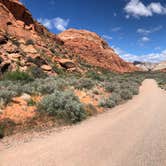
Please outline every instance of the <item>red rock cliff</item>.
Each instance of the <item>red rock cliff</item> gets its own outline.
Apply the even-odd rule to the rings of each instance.
[[[33,65],[32,60],[39,67],[46,70],[46,67],[41,66],[42,64],[46,65],[54,65],[54,63],[62,63],[61,57],[64,57],[63,61],[68,62],[73,60],[73,63],[77,63],[74,55],[78,55],[80,57],[88,63],[92,65],[97,66],[114,71],[121,72],[128,72],[137,70],[138,69],[131,64],[124,61],[110,48],[106,42],[95,33],[83,30],[79,30],[71,29],[61,33],[62,34],[56,35],[51,33],[42,25],[35,20],[33,18],[31,14],[27,8],[21,3],[17,0],[0,0],[0,54],[1,58],[0,63],[0,73],[6,71],[10,67],[11,70],[14,70],[19,67],[21,70],[25,70]],[[39,65],[39,61],[43,63]]]
[[[59,34],[60,39],[64,41],[64,43],[68,50],[72,51],[73,53],[78,55],[87,62],[92,65],[97,66],[108,69],[113,71],[120,72],[129,72],[133,71],[138,70],[138,68],[131,64],[126,62],[119,57],[112,48],[110,48],[106,42],[100,37],[95,33],[84,30],[69,29]]]

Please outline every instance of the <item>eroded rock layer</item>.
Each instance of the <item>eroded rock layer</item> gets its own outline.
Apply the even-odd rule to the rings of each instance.
[[[65,31],[58,35],[64,42],[65,47],[74,54],[79,56],[84,60],[90,64],[96,66],[97,66],[108,69],[113,71],[122,72],[128,72],[137,70],[139,69],[132,64],[126,62],[119,57],[112,48],[110,48],[108,44],[100,37],[99,37],[96,33],[83,30],[70,29]]]

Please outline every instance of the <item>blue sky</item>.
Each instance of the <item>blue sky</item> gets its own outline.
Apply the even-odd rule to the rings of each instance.
[[[37,1],[21,0],[31,12],[33,17],[45,25],[51,31],[57,34],[64,30],[69,28],[86,29],[95,32],[104,38],[109,42],[110,46],[114,48],[121,57],[129,61],[137,60],[146,61],[150,61],[154,62],[166,60],[166,0],[43,0]]]

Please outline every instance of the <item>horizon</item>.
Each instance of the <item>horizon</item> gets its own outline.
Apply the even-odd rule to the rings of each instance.
[[[127,61],[131,62],[136,61],[147,62],[151,62],[155,63],[166,60],[165,36],[166,32],[166,25],[164,24],[164,20],[166,17],[166,3],[164,3],[164,0],[151,1],[143,0],[119,0],[118,2],[114,0],[109,1],[107,0],[102,1],[100,0],[93,0],[90,2],[86,0],[83,2],[80,0],[72,0],[68,1],[62,0],[51,0],[47,1],[45,0],[41,0],[40,4],[34,1],[20,0],[31,12],[34,18],[40,22],[52,32],[57,34],[67,29],[73,28],[78,29],[82,29],[92,31],[96,33],[107,41],[120,57]]]

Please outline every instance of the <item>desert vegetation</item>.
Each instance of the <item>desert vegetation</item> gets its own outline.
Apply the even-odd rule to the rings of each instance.
[[[94,115],[102,110],[102,112],[123,103],[139,93],[139,88],[143,80],[147,78],[155,79],[158,83],[161,88],[166,89],[166,74],[158,72],[154,73],[144,72],[138,72],[122,74],[118,74],[110,72],[109,71],[97,68],[94,71],[91,67],[87,72],[83,74],[73,73],[73,74],[65,72],[56,76],[50,76],[44,75],[39,72],[42,76],[41,78],[35,78],[31,71],[23,72],[18,71],[6,73],[2,78],[0,82],[0,103],[1,115],[6,108],[13,103],[13,99],[17,97],[23,96],[27,103],[27,107],[34,107],[37,114],[44,116],[53,117],[54,121],[60,120],[66,123],[75,123],[81,121],[89,116]],[[10,119],[10,117],[6,117],[5,119],[1,120],[0,125],[0,137],[2,137],[6,128],[10,129],[12,127],[17,125],[14,120]],[[77,92],[84,94],[85,99],[80,96]],[[35,100],[34,97],[39,97],[41,100]],[[29,96],[28,100],[24,97]]]

